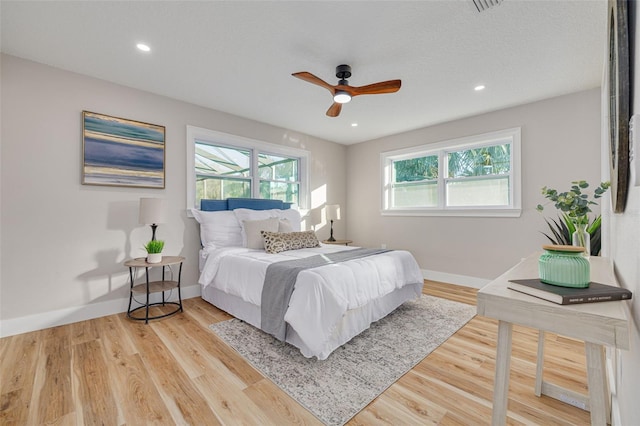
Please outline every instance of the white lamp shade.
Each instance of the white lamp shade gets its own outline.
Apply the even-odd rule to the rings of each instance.
[[[156,198],[140,198],[139,217],[139,224],[157,224],[166,222],[166,204],[164,199]]]
[[[341,218],[340,205],[334,204],[336,205],[327,205],[326,208],[326,216],[327,220],[340,220]]]

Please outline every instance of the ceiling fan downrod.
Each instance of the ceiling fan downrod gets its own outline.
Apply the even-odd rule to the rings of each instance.
[[[351,67],[348,65],[343,64],[336,67],[336,77],[340,79],[339,83],[337,84],[342,85],[348,85],[348,83],[347,79],[351,77],[352,73],[351,72]]]

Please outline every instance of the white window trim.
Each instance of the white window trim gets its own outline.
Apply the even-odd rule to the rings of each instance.
[[[186,182],[186,209],[188,217],[193,217],[190,209],[200,207],[195,205],[196,199],[195,145],[196,140],[205,141],[217,145],[249,149],[264,153],[299,158],[299,177],[300,181],[299,196],[300,203],[298,208],[303,209],[309,208],[309,183],[308,168],[310,151],[284,146],[203,128],[186,125],[186,167],[187,171]],[[256,173],[252,178],[252,197],[259,193],[259,177]]]
[[[522,211],[521,204],[521,127],[508,129],[444,141],[380,153],[381,187],[381,215],[386,216],[450,216],[473,217],[519,217]],[[511,138],[512,142],[511,169],[512,185],[510,186],[512,205],[507,207],[436,207],[432,208],[422,207],[397,209],[388,207],[389,198],[387,193],[390,183],[391,172],[390,168],[393,160],[401,160],[405,158],[412,158],[422,154],[432,155],[446,149],[447,151],[469,147],[479,147],[483,145],[490,145],[507,138]],[[438,181],[439,199],[443,200],[445,187],[443,173],[438,173]]]

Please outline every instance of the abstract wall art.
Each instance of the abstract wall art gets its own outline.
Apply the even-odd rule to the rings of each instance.
[[[165,127],[157,125],[121,118],[85,111],[83,111],[83,149],[82,184],[91,185],[123,186],[157,188],[165,188]]]

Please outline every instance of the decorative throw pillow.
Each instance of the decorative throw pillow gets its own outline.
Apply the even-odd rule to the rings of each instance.
[[[261,231],[277,232],[279,227],[279,219],[276,217],[260,220],[247,220],[243,221],[243,225],[247,238],[247,242],[246,247],[252,249],[264,249],[264,243]]]
[[[273,254],[279,253],[284,251],[308,248],[319,247],[320,244],[314,231],[291,232],[287,233],[282,233],[265,231],[261,231],[264,242],[264,247],[267,252]]]

